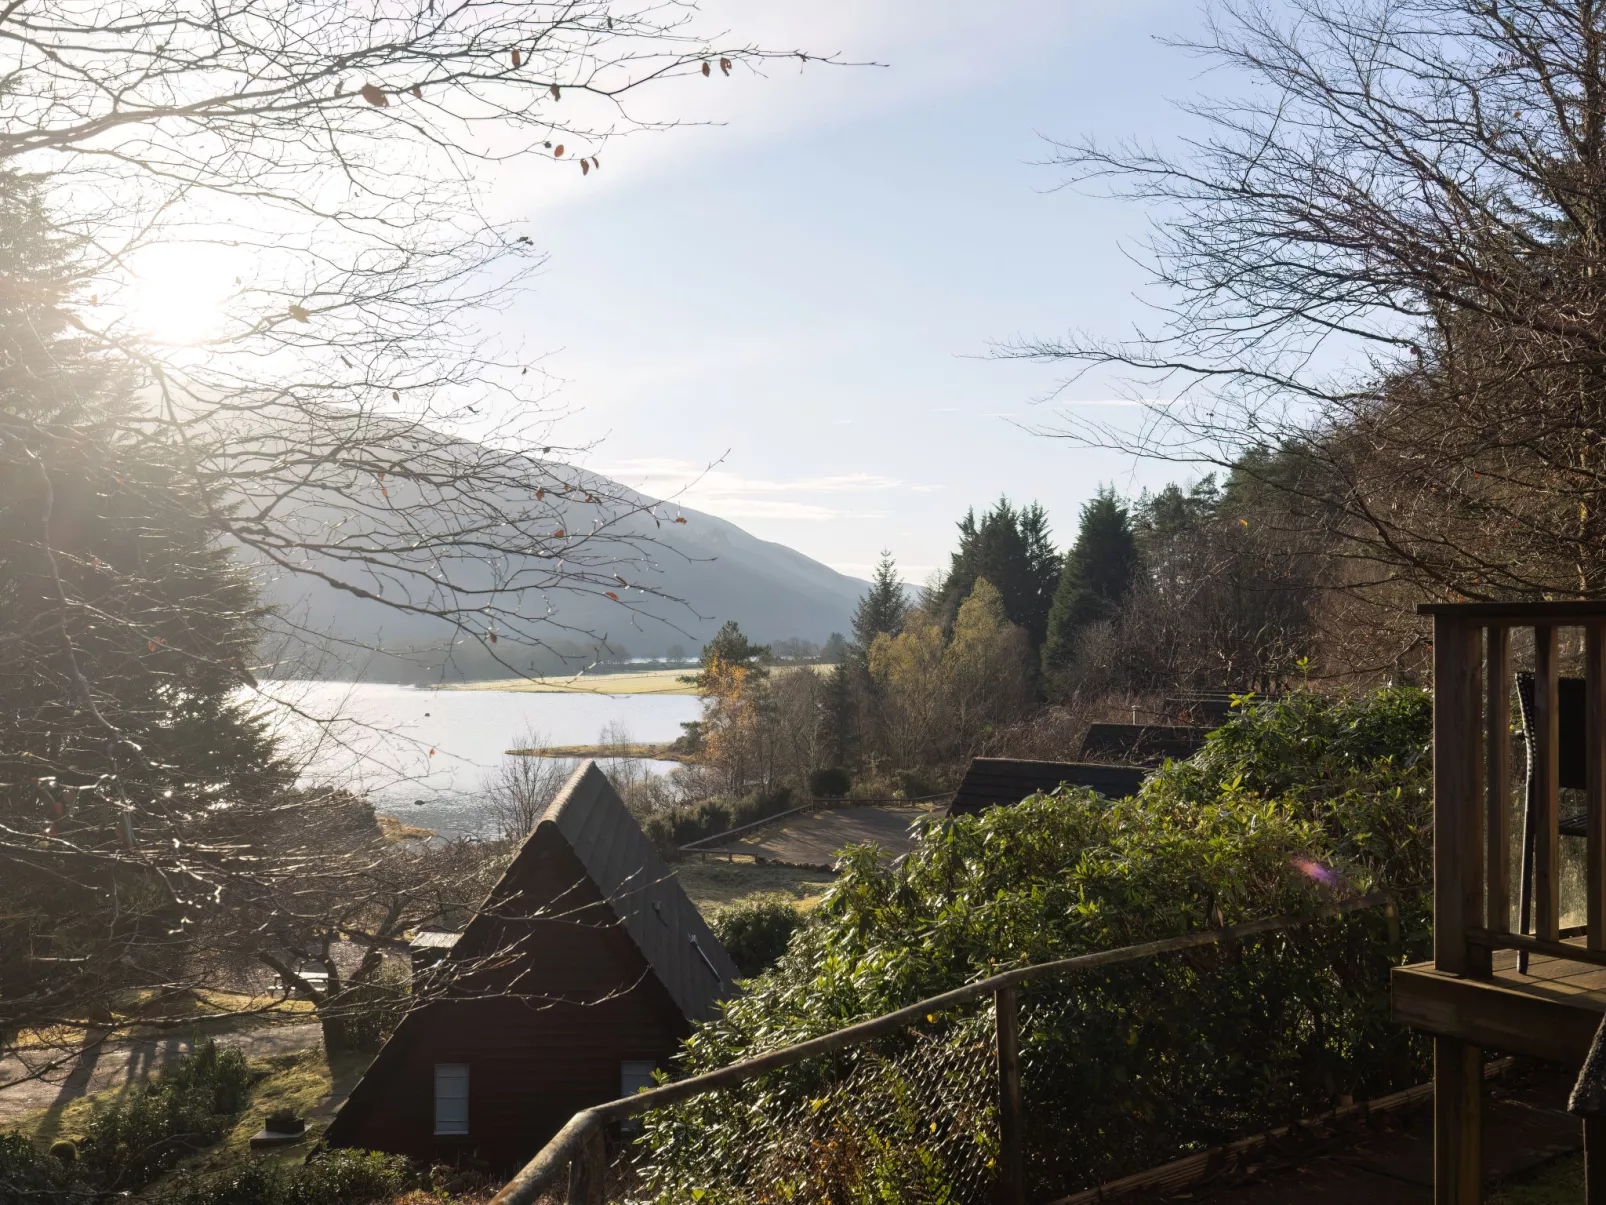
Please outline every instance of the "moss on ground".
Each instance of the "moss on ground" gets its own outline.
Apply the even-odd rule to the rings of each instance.
[[[836,879],[831,872],[770,865],[761,865],[750,859],[730,860],[689,857],[674,864],[674,873],[693,904],[706,915],[710,908],[722,906],[762,895],[784,895],[795,901],[799,908],[806,911],[816,905]]]
[[[1531,1173],[1501,1183],[1489,1199],[1489,1205],[1582,1205],[1584,1198],[1584,1171],[1582,1154],[1578,1153],[1558,1159]]]

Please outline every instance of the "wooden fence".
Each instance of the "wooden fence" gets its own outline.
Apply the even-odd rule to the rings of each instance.
[[[1279,917],[1192,933],[1007,971],[819,1037],[581,1111],[495,1196],[491,1205],[530,1205],[568,1170],[569,1205],[601,1205],[606,1167],[605,1126],[679,1102],[734,1087],[761,1075],[823,1055],[832,1054],[910,1028],[944,1010],[991,999],[994,1003],[999,1135],[998,1184],[1005,1205],[1024,1205],[1023,1127],[1017,1024],[1016,988],[1034,981],[1111,967],[1182,951],[1239,942],[1246,938],[1304,926],[1315,920],[1372,908],[1384,908],[1392,920],[1396,915],[1393,895],[1376,893],[1328,905],[1303,918]]]

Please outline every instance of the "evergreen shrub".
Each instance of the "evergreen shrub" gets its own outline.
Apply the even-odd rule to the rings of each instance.
[[[87,1177],[106,1192],[137,1189],[190,1152],[217,1141],[249,1100],[250,1087],[256,1077],[239,1050],[219,1047],[210,1039],[187,1057],[162,1070],[157,1076],[133,1087],[121,1100],[95,1115],[87,1126],[79,1161]]]
[[[1059,1196],[1330,1107],[1341,1094],[1363,1099],[1423,1081],[1429,1069],[1426,1043],[1389,1018],[1388,969],[1429,953],[1431,854],[1430,699],[1422,690],[1393,689],[1351,699],[1303,692],[1275,702],[1244,705],[1192,761],[1165,765],[1134,798],[1114,802],[1071,788],[972,817],[927,824],[916,850],[889,866],[869,846],[851,851],[831,892],[794,933],[786,953],[684,1046],[682,1070],[695,1073],[804,1040],[1010,968],[1266,917],[1310,915],[1331,899],[1387,888],[1398,893],[1397,921],[1377,909],[1320,920],[1293,931],[1041,983],[1020,991],[1030,1198]],[[647,1116],[642,1133],[651,1185],[664,1199],[738,1180],[758,1156],[808,1120],[832,1081],[830,1060],[818,1060]],[[832,1134],[834,1158],[865,1161],[862,1184],[890,1184],[952,1164],[934,1155],[936,1142],[973,1141],[983,1163],[996,1154],[996,1123],[939,1136],[919,1093],[893,1075],[884,1107],[854,1102],[899,1132]],[[946,1042],[957,1067],[991,1027],[985,1007],[879,1045],[875,1058]],[[783,1160],[765,1165],[765,1176],[798,1176],[773,1188],[777,1197],[824,1192],[822,1164]],[[977,1095],[973,1116],[987,1116],[986,1083],[949,1085]]]
[[[66,1205],[81,1202],[86,1194],[82,1179],[73,1163],[41,1151],[19,1133],[0,1133],[0,1201],[25,1205]]]
[[[665,856],[673,859],[679,847],[779,813],[797,806],[791,788],[782,787],[767,791],[757,791],[733,799],[713,798],[660,811],[649,816],[643,824],[643,831]]]
[[[800,922],[800,914],[790,898],[777,894],[760,894],[743,899],[718,909],[710,919],[710,926],[744,977],[752,977],[769,968],[784,954],[792,934]]]
[[[848,795],[852,784],[849,772],[841,768],[826,768],[813,771],[809,776],[808,787],[811,796],[818,798],[840,798]]]
[[[258,1161],[224,1173],[187,1180],[164,1198],[173,1205],[363,1205],[393,1197],[411,1188],[416,1178],[404,1157],[367,1151],[343,1149],[322,1152],[304,1165],[294,1166]]]

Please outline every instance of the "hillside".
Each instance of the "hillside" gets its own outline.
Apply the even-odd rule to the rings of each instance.
[[[540,673],[572,672],[597,657],[605,644],[607,657],[655,657],[678,652],[694,654],[726,620],[736,620],[754,640],[771,641],[794,637],[821,643],[833,632],[845,632],[865,585],[783,545],[757,538],[724,519],[678,506],[671,508],[684,522],[657,522],[648,511],[623,516],[611,530],[617,558],[605,567],[631,582],[626,608],[597,586],[581,591],[531,589],[519,605],[521,614],[543,616],[545,646],[506,640],[497,650],[501,665],[485,648],[437,618],[404,612],[330,587],[308,575],[263,573],[263,594],[286,622],[263,659],[275,674],[399,681],[472,680],[509,677],[509,668]],[[597,495],[649,507],[654,501],[597,474],[575,474]],[[519,570],[487,565],[485,572],[506,579]],[[531,498],[508,497],[509,507],[533,506]]]

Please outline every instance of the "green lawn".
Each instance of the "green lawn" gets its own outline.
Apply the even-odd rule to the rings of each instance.
[[[1489,1199],[1489,1205],[1582,1205],[1584,1198],[1584,1176],[1583,1157],[1580,1153],[1561,1158],[1528,1175],[1501,1183]]]

